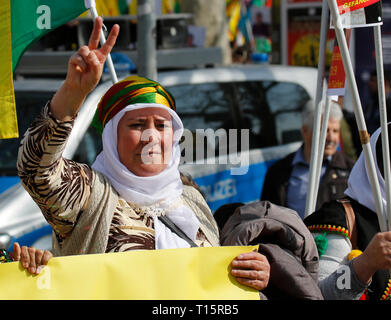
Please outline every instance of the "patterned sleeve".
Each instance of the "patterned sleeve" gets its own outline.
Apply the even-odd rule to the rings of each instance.
[[[49,109],[51,103],[48,103],[41,113],[26,132],[19,147],[17,166],[19,176],[24,187],[40,208],[45,218],[60,238],[64,238],[73,228],[80,214],[85,207],[90,196],[93,174],[89,166],[63,158],[62,155],[75,120],[61,122],[54,118]]]

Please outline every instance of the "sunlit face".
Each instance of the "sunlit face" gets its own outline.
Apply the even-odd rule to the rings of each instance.
[[[156,175],[163,171],[167,166],[171,159],[173,140],[173,129],[171,116],[167,110],[156,108],[143,108],[126,112],[119,122],[117,129],[117,148],[120,162],[130,171],[138,176],[151,176]]]
[[[340,135],[340,120],[336,120],[332,118],[329,118],[325,146],[324,153],[324,157],[331,156],[336,152],[339,143]],[[306,126],[302,126],[302,134],[307,155],[309,157],[311,152],[312,140],[312,130],[309,130]]]
[[[330,118],[328,122],[328,125],[326,139],[324,154],[324,157],[331,156],[337,151],[338,143],[339,145],[340,133],[340,121],[332,118]]]

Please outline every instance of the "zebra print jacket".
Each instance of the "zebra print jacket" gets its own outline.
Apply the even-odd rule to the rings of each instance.
[[[66,255],[112,252],[146,249],[155,249],[153,218],[135,209],[134,205],[127,202],[118,195],[105,176],[93,170],[87,165],[63,158],[62,155],[75,120],[61,122],[54,118],[50,112],[49,102],[24,135],[19,148],[17,167],[19,176],[24,187],[38,205],[46,219],[53,229],[53,252],[56,256]],[[198,232],[196,242],[198,246],[219,246],[218,227],[208,206],[201,194],[193,187],[184,185],[182,197],[182,201],[193,210],[200,221],[201,226]]]

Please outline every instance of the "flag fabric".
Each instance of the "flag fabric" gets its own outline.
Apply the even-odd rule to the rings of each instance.
[[[237,36],[239,23],[241,19],[241,2],[238,0],[227,0],[226,3],[226,14],[229,20],[229,27],[228,34],[229,40],[230,42],[234,42]]]
[[[11,34],[11,17],[10,6],[11,8],[10,0],[1,0],[2,2],[0,8],[0,58],[2,62],[0,64],[0,139],[18,137],[18,131],[16,115],[12,74],[12,64],[8,62],[12,61]]]
[[[181,11],[181,0],[161,0],[161,2],[155,2],[155,9],[157,14],[161,14],[180,13]],[[137,15],[137,12],[138,0],[130,0],[130,2],[128,2],[128,11],[130,15]]]
[[[120,1],[118,0],[95,0],[97,12],[102,16],[117,16],[121,14],[120,9]]]
[[[350,1],[342,0],[337,0],[338,11],[339,11],[342,27],[345,28],[370,27],[368,26],[383,25],[382,10],[382,4],[380,0],[354,0]],[[331,18],[330,21],[331,28],[335,27]]]
[[[46,34],[69,21],[77,17],[87,10],[86,5],[84,0],[69,0],[65,1],[61,0],[1,0],[0,13],[0,45],[2,50],[0,50],[0,56],[2,63],[0,69],[0,132],[0,139],[13,138],[18,137],[18,132],[15,105],[12,78],[12,73],[16,68],[21,57],[28,47]]]
[[[331,62],[328,83],[327,96],[345,96],[345,83],[346,77],[341,55],[337,40],[335,38],[334,43],[333,53]],[[351,34],[351,29],[345,29],[345,37],[349,49],[350,44]]]

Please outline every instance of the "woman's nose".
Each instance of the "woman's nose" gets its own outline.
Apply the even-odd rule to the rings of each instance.
[[[144,130],[142,135],[142,139],[141,140],[148,143],[154,142],[158,142],[159,140],[159,135],[157,130],[155,129],[157,128],[149,128],[145,130]]]

